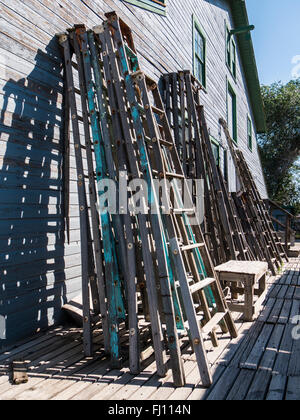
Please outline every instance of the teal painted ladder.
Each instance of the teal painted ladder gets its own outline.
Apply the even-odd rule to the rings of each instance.
[[[186,325],[189,331],[196,356],[201,377],[204,386],[210,386],[212,380],[205,349],[203,335],[210,335],[214,344],[217,345],[215,329],[219,323],[226,332],[228,327],[232,337],[237,337],[237,331],[227,306],[218,280],[216,276],[200,229],[199,222],[194,226],[190,224],[184,209],[176,210],[175,201],[179,202],[179,189],[175,188],[175,200],[169,200],[170,214],[162,214],[161,218],[169,250],[166,256],[174,268],[180,288],[184,310],[187,317]],[[107,42],[111,43],[109,55],[119,63],[120,73],[114,76],[124,79],[129,102],[131,106],[131,112],[142,161],[150,186],[154,178],[164,182],[168,180],[180,180],[187,184],[170,130],[156,82],[155,82],[138,70],[136,53],[130,28],[118,18],[114,12],[106,15],[109,21],[104,23],[104,30]],[[205,291],[208,287],[212,293],[216,303],[213,313],[210,309]],[[204,313],[200,318],[197,314],[199,306]],[[186,212],[196,214],[195,209],[191,208]],[[148,139],[144,130],[145,124],[147,127]],[[193,208],[192,197],[189,201]],[[196,306],[197,298],[200,305]]]

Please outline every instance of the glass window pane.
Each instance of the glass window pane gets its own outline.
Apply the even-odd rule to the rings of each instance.
[[[229,89],[228,98],[228,125],[230,133],[231,136],[233,140],[236,140],[236,125],[235,127],[236,121],[236,116],[235,114],[236,110],[235,101],[235,97],[234,93],[230,90]]]
[[[220,158],[219,153],[219,146],[217,145],[213,142],[212,143],[212,149],[213,153],[217,166],[219,166],[219,162]]]
[[[196,77],[203,85],[204,79],[204,66],[198,58],[196,60]]]
[[[199,31],[196,28],[195,45],[195,49],[196,53],[200,59],[204,62],[204,39]]]

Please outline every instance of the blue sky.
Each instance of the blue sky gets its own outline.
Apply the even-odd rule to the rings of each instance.
[[[246,0],[250,24],[255,24],[255,29],[252,34],[260,80],[264,84],[270,84],[277,81],[287,82],[296,76],[300,77],[300,0]]]

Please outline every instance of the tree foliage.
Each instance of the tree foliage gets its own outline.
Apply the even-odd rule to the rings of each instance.
[[[285,85],[281,83],[275,83],[269,86],[262,86],[261,90],[265,106],[267,126],[267,132],[259,137],[259,144],[262,161],[269,194],[270,198],[286,206],[292,207],[295,213],[300,211],[300,135],[300,79],[290,81]]]

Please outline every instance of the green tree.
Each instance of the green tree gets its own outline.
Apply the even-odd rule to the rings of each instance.
[[[259,137],[259,146],[268,190],[270,198],[285,206],[289,206],[293,208],[294,213],[300,212],[300,185],[299,180],[300,176],[300,79],[290,81],[285,85],[281,83],[275,83],[269,86],[262,86],[261,90],[265,106],[267,126],[267,132]]]

